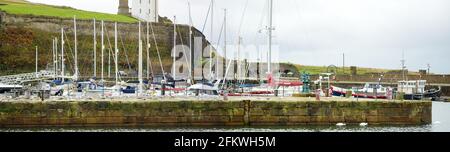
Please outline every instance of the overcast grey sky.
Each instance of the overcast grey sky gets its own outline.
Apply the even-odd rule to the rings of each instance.
[[[323,66],[333,64],[342,67],[342,53],[345,53],[347,66],[351,65],[367,67],[398,69],[401,67],[400,60],[404,50],[407,67],[411,70],[426,69],[428,63],[431,64],[431,72],[438,73],[450,73],[450,1],[446,0],[274,0],[274,43],[280,46],[280,59],[283,61],[308,65],[316,65]],[[248,4],[242,25],[241,33],[244,44],[265,43],[265,35],[257,32],[266,25],[267,9],[266,0],[248,0]],[[236,43],[241,19],[247,0],[216,0],[215,8],[214,33],[213,41],[217,41],[219,31],[223,21],[223,9],[228,8],[228,43]],[[49,4],[71,6],[79,9],[109,13],[117,13],[118,0],[31,0],[29,1]],[[176,14],[178,22],[188,24],[188,0],[160,0],[160,15],[172,18]],[[210,0],[191,0],[192,17],[195,27],[201,30],[203,25],[210,2]],[[210,28],[208,23],[204,33],[209,38]]]

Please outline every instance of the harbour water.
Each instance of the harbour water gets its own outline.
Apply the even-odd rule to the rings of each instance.
[[[165,128],[137,127],[115,128],[108,127],[106,128],[99,127],[91,128],[58,128],[54,127],[22,128],[0,128],[0,132],[450,132],[450,103],[434,102],[432,109],[432,124],[426,125],[405,125],[397,126],[393,125],[387,126],[374,126],[369,124],[366,126],[355,125],[337,126],[305,126],[283,127],[207,127],[189,127],[185,128],[181,127],[177,128]]]

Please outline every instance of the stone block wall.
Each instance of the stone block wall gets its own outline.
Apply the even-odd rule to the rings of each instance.
[[[310,101],[287,102],[261,101],[235,101],[231,102],[217,101],[162,101],[140,102],[112,102],[108,101],[94,102],[0,102],[0,127],[17,126],[21,127],[26,126],[247,126],[285,126],[315,124],[329,124],[333,125],[337,123],[358,124],[362,122],[366,122],[370,124],[427,124],[431,123],[431,102],[366,102]]]

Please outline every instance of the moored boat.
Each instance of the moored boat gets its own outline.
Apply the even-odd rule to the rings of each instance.
[[[335,96],[346,96],[346,95],[348,91],[352,91],[352,96],[356,98],[362,98],[381,99],[386,99],[388,98],[387,94],[390,89],[385,87],[384,87],[378,83],[366,83],[363,88],[359,88],[345,89],[334,86],[331,86],[332,95]]]
[[[441,95],[441,91],[439,88],[438,90],[436,89],[425,90],[426,84],[426,80],[411,80],[409,81],[399,81],[398,84],[398,92],[403,92],[404,94],[404,99],[409,100],[417,100],[430,99],[434,101],[439,100],[439,99]]]

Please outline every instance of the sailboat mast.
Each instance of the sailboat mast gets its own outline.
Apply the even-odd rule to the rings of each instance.
[[[213,50],[212,45],[213,47],[212,43],[213,41],[214,25],[213,27],[214,23],[214,0],[211,0],[211,29],[210,38],[211,40],[210,55],[211,60],[210,65],[210,75],[212,72],[212,64],[213,60],[212,55]],[[217,78],[215,79],[218,79],[218,73],[217,68],[218,70],[217,66],[219,65],[216,65],[216,74]],[[217,53],[215,54],[216,58],[217,58]]]
[[[272,38],[273,22],[273,0],[269,0],[269,25],[268,29],[269,35],[269,41],[268,39],[269,46],[268,57],[267,61],[268,65],[268,72],[269,74],[272,73],[271,64],[272,56],[271,58],[272,54]]]
[[[97,75],[96,76],[97,72],[96,65],[97,63],[96,58],[97,60],[96,53],[97,55],[96,50],[97,46],[96,35],[96,20],[94,17],[94,39],[93,37],[94,41],[94,75],[92,76],[96,77]]]
[[[237,71],[236,69],[237,73],[237,79],[240,80],[241,76],[241,70],[242,72],[241,68],[240,55],[241,44],[242,38],[240,35],[238,38],[238,43],[237,54],[236,59],[237,57],[236,61],[237,59]]]
[[[193,59],[192,42],[192,33],[193,35],[192,26],[192,22],[191,9],[190,2],[188,2],[189,12],[189,52],[190,50],[189,57],[189,62],[190,60],[189,67],[190,65],[189,72],[189,76],[187,77],[192,78],[193,76],[192,69],[194,68],[192,62],[193,64],[192,59]],[[211,72],[211,63],[213,62],[210,62],[210,74]],[[211,49],[210,52],[211,54]],[[211,55],[210,56],[211,58]]]
[[[64,83],[65,70],[64,59],[64,28],[61,28],[61,69],[62,83]]]
[[[117,35],[117,22],[115,22],[115,58],[114,56],[115,62],[115,82],[118,87],[118,72],[119,74],[118,69],[118,47],[117,40],[118,42]]]
[[[36,73],[35,72],[37,78],[38,76],[38,46],[36,46],[35,49],[35,71]]]
[[[172,38],[174,38],[173,43],[173,69],[172,67],[173,71],[172,69],[173,78],[176,79],[176,63],[175,65],[176,59],[176,39],[177,35],[176,30],[176,16],[174,16],[174,34],[173,32],[174,37]]]
[[[149,36],[149,23],[147,20],[146,29],[147,29],[146,32],[146,42],[147,46],[146,44],[147,48],[146,46],[147,60],[147,80],[150,81],[150,53],[149,55],[150,50],[148,49],[150,49]],[[149,83],[150,85],[150,82]]]
[[[111,78],[111,56],[113,52],[110,52],[113,50],[109,49],[108,54],[108,78]]]
[[[54,73],[55,72],[53,76],[53,78],[56,78],[56,73],[55,58],[55,39],[53,39],[52,42],[53,42],[52,45],[52,55],[53,69]]]
[[[226,35],[227,31],[226,24],[227,18],[226,20],[227,14],[227,9],[224,9],[224,58],[223,56],[224,60],[223,58],[224,65],[223,63],[224,67],[224,70],[228,69],[227,68],[226,60],[227,58],[227,36],[226,38],[227,34]],[[224,71],[224,79],[226,79],[227,75],[226,76],[226,71]]]
[[[57,37],[53,38],[55,39],[55,75],[57,78],[58,74],[59,73],[57,73],[59,69],[58,64],[58,38]]]
[[[75,69],[74,80],[76,81],[78,78],[78,61],[77,61],[78,59],[77,54],[78,56],[77,45],[77,31],[76,16],[74,16],[74,49],[75,55],[74,59]]]
[[[139,67],[138,72],[139,86],[138,90],[139,88],[139,94],[137,95],[141,95],[143,91],[142,92],[143,88],[143,78],[142,74],[143,70],[143,63],[142,52],[142,48],[141,31],[141,23],[139,20],[139,35],[138,33],[139,37],[139,55],[138,59],[139,61],[138,65]]]
[[[103,83],[104,79],[104,47],[105,49],[104,42],[104,22],[102,19],[101,24],[102,24],[101,27],[101,80]]]

